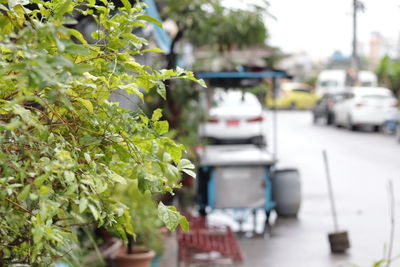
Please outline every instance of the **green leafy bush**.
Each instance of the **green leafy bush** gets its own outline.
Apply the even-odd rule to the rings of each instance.
[[[117,201],[114,195],[117,184],[127,186],[134,180],[140,191],[150,194],[169,192],[178,184],[181,171],[189,172],[193,166],[181,158],[184,147],[165,136],[169,131],[168,123],[162,120],[161,110],[156,110],[150,119],[139,111],[134,112],[124,109],[108,100],[112,91],[118,89],[142,98],[144,93],[153,88],[165,99],[166,90],[163,82],[168,79],[195,79],[192,73],[181,70],[157,70],[136,62],[135,57],[142,55],[147,41],[132,33],[135,28],[146,26],[144,21],[157,22],[145,15],[141,4],[131,5],[129,1],[123,0],[123,7],[115,8],[111,1],[79,0],[53,1],[37,0],[1,0],[0,5],[0,223],[0,262],[5,265],[22,264],[45,266],[57,261],[74,263],[71,254],[77,247],[77,228],[83,225],[102,226],[126,239],[126,234],[134,234],[135,225],[131,224],[130,210],[122,203]],[[99,27],[91,36],[98,41],[89,45],[79,31],[65,26],[75,23],[73,15],[77,12],[93,17]],[[171,229],[179,223],[187,229],[187,222],[171,207],[159,206],[160,217]]]

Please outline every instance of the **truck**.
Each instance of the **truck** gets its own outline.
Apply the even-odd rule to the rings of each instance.
[[[324,70],[319,73],[317,80],[316,93],[317,95],[322,96],[326,94],[330,94],[345,91],[347,87],[353,86],[354,80],[354,76],[350,71],[342,70]],[[364,87],[377,87],[377,77],[372,71],[363,70],[358,72],[358,85]]]

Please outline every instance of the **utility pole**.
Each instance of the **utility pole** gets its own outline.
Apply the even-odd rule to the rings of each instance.
[[[358,10],[364,11],[363,10],[365,9],[364,5],[361,1],[357,0],[353,0],[353,34],[352,51],[351,68],[353,72],[354,76],[354,84],[352,85],[358,85],[358,78],[359,64],[357,46],[357,14]]]
[[[358,83],[358,67],[357,48],[357,0],[353,0],[353,34],[352,49],[351,68],[354,73],[354,84],[352,85],[357,85]]]

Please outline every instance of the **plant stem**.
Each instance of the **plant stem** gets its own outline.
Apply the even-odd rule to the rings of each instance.
[[[393,190],[393,185],[392,180],[389,180],[388,185],[388,194],[389,202],[390,222],[390,235],[388,251],[387,258],[387,263],[386,267],[389,267],[391,263],[392,254],[394,238],[395,226],[395,198]]]
[[[127,250],[127,254],[133,254],[133,244],[134,242],[133,237],[132,235],[128,235],[128,239]]]

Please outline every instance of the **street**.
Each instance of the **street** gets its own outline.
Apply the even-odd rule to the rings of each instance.
[[[389,204],[387,186],[389,178],[393,181],[396,200],[396,213],[398,219],[400,214],[400,196],[399,192],[400,166],[399,162],[400,146],[393,137],[373,132],[352,132],[346,129],[340,129],[322,124],[313,125],[310,111],[279,111],[277,115],[278,119],[278,151],[279,167],[296,167],[301,171],[302,187],[302,205],[298,219],[277,218],[270,237],[263,238],[243,238],[239,241],[245,255],[244,266],[261,267],[311,267],[350,266],[354,264],[358,266],[372,266],[373,262],[383,258],[384,248],[388,245],[390,234]],[[329,250],[328,233],[333,231],[333,224],[328,196],[328,191],[322,156],[322,149],[327,149],[340,229],[348,231],[351,247],[345,255],[332,255]],[[396,229],[393,257],[400,254],[400,229]],[[272,132],[269,128],[270,145],[272,142]],[[400,262],[395,261],[391,266],[400,266]],[[268,118],[272,121],[270,112]],[[399,225],[399,218],[395,224]]]

